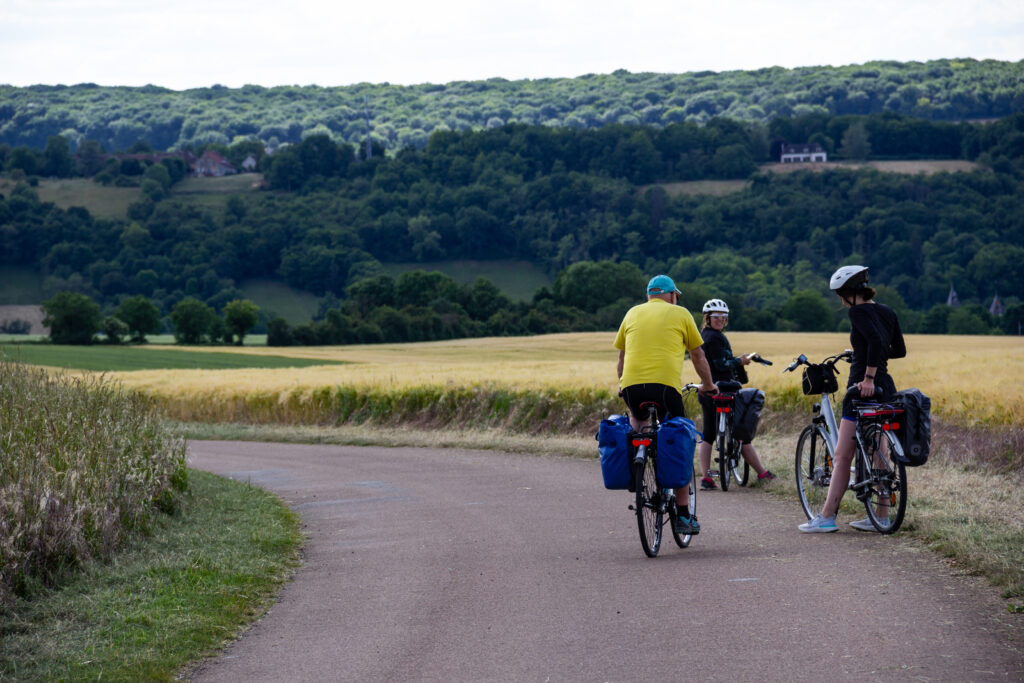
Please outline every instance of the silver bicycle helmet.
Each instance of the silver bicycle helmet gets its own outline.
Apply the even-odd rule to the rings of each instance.
[[[702,311],[706,313],[716,312],[729,313],[729,309],[726,303],[720,299],[711,299],[704,303]]]
[[[840,268],[831,275],[830,282],[830,289],[833,291],[852,291],[857,289],[868,282],[868,267],[857,265],[847,265]]]

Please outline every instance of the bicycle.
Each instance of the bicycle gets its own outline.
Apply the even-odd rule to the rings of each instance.
[[[720,485],[723,492],[728,491],[731,476],[740,487],[745,486],[749,480],[751,467],[741,455],[742,444],[733,436],[733,424],[736,393],[742,388],[742,383],[734,381],[724,381],[716,384],[720,392],[711,396],[717,417],[718,425],[715,448],[717,452],[716,460],[718,464]],[[753,361],[769,366],[773,363],[763,358],[756,352],[747,356]]]
[[[853,400],[858,416],[855,437],[855,453],[848,487],[865,506],[870,522],[879,533],[890,534],[898,530],[904,518],[907,500],[907,485],[902,446],[897,436],[900,415],[905,411],[897,406],[875,401]],[[802,354],[782,372],[791,372],[801,365],[807,365],[804,374],[804,394],[821,393],[821,402],[813,405],[811,423],[800,434],[795,455],[795,475],[799,498],[805,514],[809,520],[822,511],[833,472],[833,459],[837,444],[838,426],[830,395],[838,390],[836,363],[842,361],[851,362],[853,351],[847,350],[842,353],[825,358],[821,363],[813,364]],[[850,387],[848,394],[860,391],[855,387]]]
[[[671,525],[674,540],[680,548],[688,547],[692,539],[692,534],[680,534],[676,532],[677,510],[677,500],[674,490],[660,487],[656,477],[658,420],[657,412],[661,405],[654,402],[641,403],[640,409],[648,412],[647,420],[639,431],[629,433],[630,443],[637,450],[632,463],[635,486],[635,504],[628,507],[637,513],[638,529],[643,550],[648,557],[655,558],[660,550],[663,526],[667,523]],[[696,490],[692,475],[688,487],[688,511],[690,518],[696,520]],[[698,385],[687,385],[694,388]]]

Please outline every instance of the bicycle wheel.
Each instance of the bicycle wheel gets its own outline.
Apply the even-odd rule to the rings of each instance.
[[[749,471],[749,466],[743,458],[741,452],[741,444],[730,436],[728,449],[729,455],[730,468],[732,472],[732,476],[738,486],[747,486]]]
[[[692,534],[679,534],[675,532],[676,510],[675,505],[670,505],[673,537],[677,545],[681,548],[687,548],[692,538]],[[696,506],[696,488],[692,479],[688,487],[688,496],[687,505],[689,513],[691,517],[695,516]],[[674,495],[671,502],[676,503]]]
[[[864,502],[868,517],[876,530],[883,534],[891,534],[898,530],[902,523],[905,513],[907,498],[907,485],[904,465],[895,461],[893,456],[896,437],[890,432],[885,432],[875,427],[865,440],[865,447],[872,452],[859,454],[866,459],[864,469],[870,479],[870,484],[867,488]],[[888,450],[883,454],[877,452],[882,438],[888,441]]]
[[[636,498],[635,505],[639,533],[642,546],[646,555],[650,557],[656,557],[660,547],[664,517],[660,489],[657,487],[654,462],[644,458],[636,466]]]
[[[808,425],[799,436],[795,457],[795,473],[798,495],[805,514],[809,520],[820,513],[825,502],[832,473],[832,454],[823,432],[815,425]]]
[[[718,454],[717,459],[719,466],[719,483],[723,492],[727,491],[729,486],[732,469],[729,460],[729,440],[726,435],[725,430],[720,423],[719,428],[719,433],[716,442],[716,446]]]

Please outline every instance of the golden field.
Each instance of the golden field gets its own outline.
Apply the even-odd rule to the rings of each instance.
[[[190,350],[280,355],[349,362],[343,365],[288,369],[199,370],[163,370],[108,373],[127,387],[164,400],[206,404],[257,397],[265,400],[294,401],[331,387],[391,391],[414,387],[481,387],[523,390],[617,391],[615,372],[617,353],[612,344],[615,333],[603,332],[508,338],[469,339],[427,343],[318,347],[190,347]],[[932,398],[934,416],[963,425],[1024,425],[1024,337],[980,336],[911,335],[907,337],[908,357],[889,363],[898,388],[916,387]],[[783,374],[781,370],[802,352],[812,363],[847,348],[850,341],[845,333],[789,333],[733,332],[728,334],[735,354],[757,351],[775,362],[771,368],[755,364],[748,366],[751,384],[767,391],[769,408],[775,399],[777,407],[791,406],[799,394],[800,372]],[[688,363],[683,380],[697,380]]]

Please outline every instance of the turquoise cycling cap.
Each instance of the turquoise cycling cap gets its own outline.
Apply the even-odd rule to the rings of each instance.
[[[657,295],[675,292],[677,294],[681,293],[676,287],[673,280],[668,275],[657,275],[650,280],[647,287],[647,293],[650,295]]]

